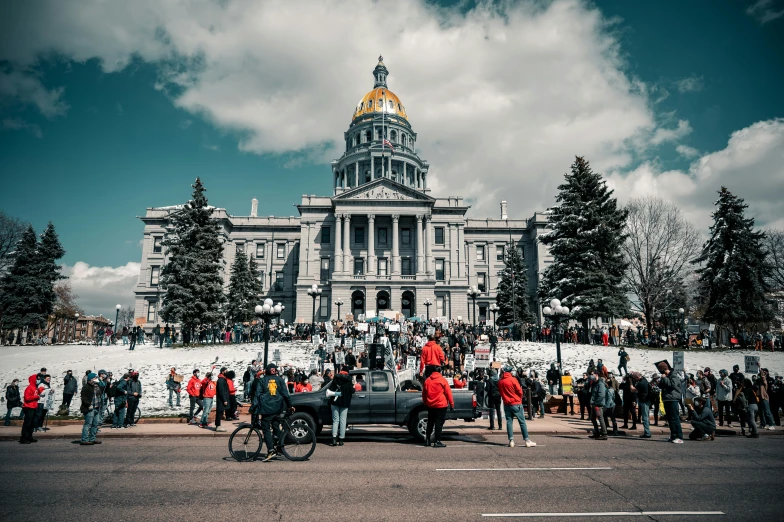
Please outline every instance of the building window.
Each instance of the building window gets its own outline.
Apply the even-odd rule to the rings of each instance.
[[[320,278],[322,282],[329,280],[330,264],[330,257],[322,257],[321,259]]]
[[[485,249],[484,245],[477,245],[476,250],[476,260],[479,261],[485,261]]]
[[[524,250],[523,246],[521,245],[519,246],[518,247],[518,251],[522,260],[524,260],[525,259]]]
[[[365,236],[364,227],[358,227],[355,227],[355,236],[354,240],[355,244],[362,245],[363,245],[365,241],[364,238]]]
[[[159,282],[160,268],[159,266],[151,266],[150,273],[150,286],[158,286]]]
[[[275,286],[275,290],[281,291],[283,290],[284,280],[284,275],[283,271],[278,271],[275,273],[276,279]]]
[[[409,228],[402,228],[401,231],[401,240],[403,245],[410,245],[411,243],[411,229]]]
[[[265,245],[264,243],[260,243],[256,245],[256,257],[260,259],[264,258],[265,254]]]
[[[328,226],[322,226],[321,231],[320,243],[323,244],[329,244],[330,242],[330,227]]]
[[[444,259],[435,259],[435,265],[436,281],[445,281],[444,264]]]
[[[482,322],[486,322],[487,320],[487,311],[488,309],[486,305],[479,305],[479,321]]]
[[[446,316],[445,309],[445,297],[443,296],[436,296],[436,316],[439,317],[444,317]]]
[[[412,275],[411,270],[411,259],[409,258],[402,258],[401,261],[401,265],[402,275]]]
[[[503,261],[504,259],[505,249],[504,245],[497,245],[496,248],[496,257],[497,261]]]
[[[367,104],[367,108],[370,109],[374,108],[373,107],[373,100],[368,100]]]
[[[162,237],[158,236],[154,236],[153,239],[153,253],[161,253],[162,251]]]
[[[322,318],[327,318],[329,311],[329,295],[321,295],[320,297],[319,312],[319,316]]]
[[[276,255],[277,259],[284,259],[285,257],[285,244],[281,243],[277,245]]]
[[[156,321],[157,303],[153,301],[148,301],[147,320],[148,323],[152,323]]]
[[[444,233],[444,228],[442,227],[436,227],[434,228],[435,236],[435,244],[438,245],[443,245],[445,244]]]
[[[387,228],[379,228],[378,231],[378,244],[382,245],[386,245],[387,243],[387,239],[388,235],[387,232]]]
[[[379,258],[378,261],[378,275],[383,276],[389,275],[388,274],[388,260],[385,258]]]
[[[484,273],[478,273],[477,276],[477,287],[480,292],[486,292],[487,285],[486,284],[486,274]]]
[[[237,254],[246,252],[245,251],[245,247],[244,243],[240,243],[236,244],[235,250]]]
[[[258,279],[260,283],[262,290],[265,286],[265,272],[261,271],[259,274]]]
[[[355,259],[354,257],[354,275],[364,275],[364,258],[360,257],[356,257]]]

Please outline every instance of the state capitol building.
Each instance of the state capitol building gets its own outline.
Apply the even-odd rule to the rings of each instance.
[[[546,248],[537,239],[547,224],[547,216],[538,212],[528,219],[507,219],[506,202],[502,202],[498,218],[466,218],[468,207],[461,196],[433,197],[427,183],[429,165],[416,152],[417,137],[401,99],[386,87],[388,72],[381,57],[373,72],[375,86],[358,102],[344,137],[346,148],[342,156],[332,162],[333,194],[329,196],[304,195],[297,206],[299,217],[258,217],[257,200],[252,200],[250,216],[234,216],[219,208],[214,211],[224,240],[225,283],[228,287],[230,268],[238,250],[255,257],[261,274],[265,296],[285,305],[283,319],[287,322],[311,322],[313,302],[307,291],[315,282],[323,291],[316,305],[316,321],[338,319],[337,301],[342,301],[340,315],[375,317],[386,311],[396,311],[408,316],[426,316],[426,302],[430,302],[429,316],[472,321],[472,305],[466,290],[475,285],[481,293],[476,301],[477,322],[492,321],[490,313],[506,248],[519,248],[528,268],[530,306],[533,311],[539,310],[536,288],[541,273],[551,259]],[[135,290],[136,317],[146,316],[146,329],[163,322],[158,318],[163,292],[158,286],[161,267],[166,261],[166,250],[161,244],[173,207],[149,208],[141,219],[145,224],[140,278]]]

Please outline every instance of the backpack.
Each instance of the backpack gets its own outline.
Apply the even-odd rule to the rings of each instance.
[[[605,398],[603,407],[607,409],[615,409],[615,391],[611,386],[607,386],[605,392]]]
[[[107,391],[107,395],[109,398],[113,398],[117,396],[117,387],[118,381],[114,381],[108,389]]]

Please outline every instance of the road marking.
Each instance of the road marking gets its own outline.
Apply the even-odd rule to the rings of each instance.
[[[563,517],[636,517],[659,516],[677,516],[690,515],[694,516],[703,515],[726,515],[726,513],[719,511],[609,511],[602,513],[482,513],[482,517],[514,517],[518,518]]]
[[[446,468],[436,469],[436,471],[550,471],[583,470],[611,470],[611,467],[537,467],[533,468],[466,468],[444,469]]]
[[[478,441],[472,444],[448,444],[447,446],[448,448],[463,447],[474,447],[478,448],[485,447],[490,447],[495,448],[499,447],[499,443],[487,443]],[[537,444],[537,448],[545,447],[547,445]],[[422,448],[426,448],[426,446],[420,445],[416,447]],[[502,447],[506,447],[505,443]]]

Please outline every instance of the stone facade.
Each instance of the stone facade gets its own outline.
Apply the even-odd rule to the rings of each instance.
[[[415,149],[416,137],[400,99],[386,88],[387,71],[381,59],[374,71],[375,87],[359,102],[346,135],[346,150],[341,158],[332,162],[333,196],[303,195],[298,208],[300,217],[257,217],[257,201],[253,201],[250,216],[232,216],[217,208],[214,215],[220,222],[224,243],[225,285],[238,248],[257,259],[266,296],[285,305],[284,320],[310,322],[314,315],[319,321],[339,318],[336,302],[341,301],[340,318],[350,314],[379,315],[382,310],[398,311],[408,316],[428,316],[425,301],[430,301],[429,316],[473,320],[473,306],[466,294],[469,286],[477,286],[482,294],[476,299],[476,321],[492,321],[488,308],[493,303],[506,247],[519,248],[527,262],[532,310],[540,309],[534,294],[540,273],[551,259],[537,238],[547,224],[546,214],[537,213],[527,220],[507,219],[505,201],[499,218],[478,219],[465,217],[470,207],[459,197],[434,198],[427,186],[428,163],[419,158]],[[158,323],[161,294],[157,285],[160,268],[166,261],[166,251],[160,246],[170,214],[178,207],[150,208],[141,219],[145,223],[141,274],[136,290],[137,317],[146,314],[148,328]],[[306,292],[315,283],[324,291],[316,303]]]

